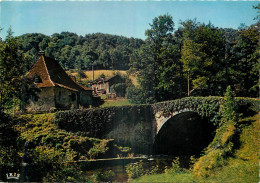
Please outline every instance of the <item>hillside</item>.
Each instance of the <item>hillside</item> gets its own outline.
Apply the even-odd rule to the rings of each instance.
[[[136,87],[138,85],[137,78],[136,76],[130,75],[127,74],[127,71],[123,70],[95,70],[94,73],[94,78],[96,79],[101,75],[105,75],[105,77],[110,77],[114,75],[119,74],[124,75],[129,77],[129,78]],[[71,75],[76,76],[77,80],[80,79],[85,83],[90,80],[92,80],[92,72],[91,70],[87,70],[83,71],[86,77],[84,78],[79,78],[79,72],[76,70],[71,70],[66,72]]]
[[[130,38],[119,36],[107,34],[98,33],[92,34],[87,34],[84,36],[80,36],[74,33],[66,32],[61,33],[56,33],[50,36],[45,35],[37,33],[25,34],[18,37],[18,39],[20,42],[19,50],[27,55],[27,57],[32,59],[32,63],[28,63],[28,68],[30,68],[37,58],[37,54],[40,50],[45,51],[46,56],[54,58],[66,69],[75,69],[90,70],[92,66],[92,62],[89,58],[88,52],[92,51],[98,56],[95,60],[95,69],[114,69],[127,70],[130,68],[129,64],[132,53],[140,48],[144,41],[140,39]]]

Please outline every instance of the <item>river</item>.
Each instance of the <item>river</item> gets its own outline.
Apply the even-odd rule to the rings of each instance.
[[[113,176],[112,181],[115,182],[126,182],[128,181],[128,177],[126,171],[126,165],[142,161],[146,170],[147,171],[151,170],[151,168],[157,165],[158,165],[159,169],[160,172],[164,172],[165,167],[171,167],[172,165],[172,161],[177,157],[173,157],[162,155],[158,156],[149,156],[151,157],[145,156],[141,157],[125,158],[118,158],[104,159],[85,161],[78,162],[80,167],[81,167],[82,171],[86,171],[88,176],[90,177],[94,175],[105,174],[112,171]],[[181,167],[188,168],[189,164],[189,157],[185,156],[181,156],[183,157],[179,157]]]

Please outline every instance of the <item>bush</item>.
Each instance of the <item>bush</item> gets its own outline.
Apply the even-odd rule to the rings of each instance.
[[[219,113],[221,116],[218,129],[216,130],[216,134],[213,140],[206,150],[206,155],[202,156],[194,165],[194,174],[198,177],[208,177],[216,168],[224,166],[227,158],[231,155],[234,149],[234,137],[236,134],[236,123],[238,122],[237,105],[230,87],[228,87],[225,95],[223,104],[219,107]]]
[[[112,182],[114,178],[115,174],[112,170],[107,170],[109,171],[101,172],[97,173],[93,175],[92,176],[90,179],[92,182]]]
[[[117,83],[119,84],[115,84],[111,86],[111,91],[115,93],[116,93],[117,97],[125,97],[126,91],[126,84],[124,83]]]
[[[174,159],[172,163],[172,167],[168,168],[165,169],[165,173],[168,174],[179,173],[183,170],[182,169],[180,166],[179,158],[175,158],[177,159]]]
[[[126,171],[129,179],[132,180],[130,179],[135,179],[144,175],[145,175],[146,171],[145,171],[143,162],[141,160],[140,162],[128,164],[126,167]]]

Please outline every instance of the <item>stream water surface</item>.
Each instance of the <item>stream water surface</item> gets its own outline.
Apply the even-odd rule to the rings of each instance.
[[[81,166],[83,171],[86,171],[88,176],[92,176],[96,174],[104,173],[110,171],[112,171],[114,175],[113,178],[113,182],[127,182],[128,180],[128,176],[126,172],[126,166],[131,163],[134,163],[142,161],[145,165],[146,171],[150,171],[154,166],[158,165],[159,169],[159,171],[164,172],[165,167],[171,167],[172,165],[172,161],[177,157],[173,157],[162,155],[160,156],[147,157],[139,158],[141,157],[131,158],[122,158],[97,160],[89,161],[84,161],[80,162],[80,168]],[[189,161],[190,157],[184,156],[180,157],[179,156],[180,162],[180,166],[186,168],[188,168],[189,164]]]

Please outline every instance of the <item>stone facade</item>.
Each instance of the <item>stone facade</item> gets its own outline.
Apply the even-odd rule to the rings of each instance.
[[[72,80],[61,67],[58,62],[51,58],[45,56],[44,53],[39,54],[39,58],[27,75],[27,77],[32,78],[35,84],[40,90],[38,97],[34,97],[30,100],[26,110],[29,112],[48,111],[54,109],[64,110],[65,109],[76,109],[80,107],[86,108],[92,105],[92,90],[79,84]]]
[[[26,109],[27,109],[28,112],[43,111],[47,111],[52,109],[55,108],[55,96],[54,87],[50,87],[46,88],[42,88],[41,91],[41,92],[38,93],[38,97],[34,97],[29,100],[29,104]]]
[[[55,104],[56,102],[55,108],[64,109],[71,109],[78,108],[79,106],[79,94],[75,91],[68,90],[60,87],[55,87],[54,91],[55,93]]]

